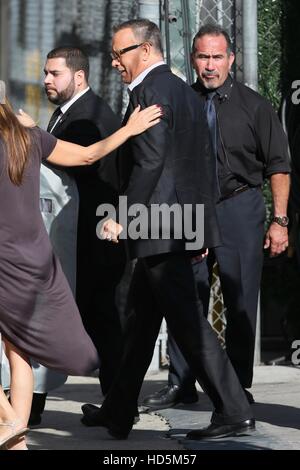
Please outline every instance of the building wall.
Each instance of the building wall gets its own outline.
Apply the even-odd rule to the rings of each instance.
[[[45,97],[43,86],[43,68],[47,52],[56,46],[69,44],[80,45],[89,54],[91,67],[90,82],[93,89],[107,100],[115,111],[120,114],[127,104],[127,97],[119,76],[111,67],[110,52],[113,25],[128,19],[137,17],[139,12],[157,20],[160,14],[162,32],[165,40],[167,24],[170,38],[169,48],[165,42],[165,49],[169,50],[172,70],[185,80],[189,63],[189,51],[192,37],[202,23],[209,21],[219,22],[235,36],[233,16],[233,0],[189,0],[188,4],[190,20],[188,30],[184,30],[181,0],[169,0],[169,14],[175,21],[168,21],[164,16],[164,1],[158,0],[1,0],[0,7],[2,15],[0,55],[1,78],[7,82],[7,89],[12,102],[16,108],[21,107],[28,111],[44,128],[53,109]]]
[[[1,78],[5,80],[7,84],[8,93],[15,109],[20,107],[26,110],[38,121],[41,126],[45,127],[53,108],[46,98],[43,87],[43,69],[47,52],[60,45],[68,45],[72,44],[81,46],[89,55],[91,68],[90,83],[94,90],[105,98],[117,113],[122,113],[124,90],[119,76],[111,67],[111,62],[109,54],[111,46],[112,26],[117,23],[136,16],[138,3],[134,0],[66,0],[62,2],[58,0],[1,0],[0,7],[1,34],[0,65]]]

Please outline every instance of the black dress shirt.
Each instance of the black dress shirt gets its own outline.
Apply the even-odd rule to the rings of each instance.
[[[237,188],[246,184],[253,187],[261,186],[264,178],[276,173],[290,173],[287,139],[279,120],[270,102],[248,87],[234,80],[229,76],[221,87],[215,90],[216,94],[214,101],[217,115],[218,135],[217,147],[218,151],[218,177],[221,196],[225,197],[233,192]],[[213,91],[205,89],[201,83],[198,81],[192,86],[204,104],[206,92]]]

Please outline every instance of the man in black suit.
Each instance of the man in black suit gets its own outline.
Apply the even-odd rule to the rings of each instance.
[[[96,226],[100,219],[96,215],[96,208],[103,203],[116,204],[118,194],[115,186],[117,179],[115,155],[109,155],[88,168],[79,167],[68,171],[67,177],[76,180],[79,196],[78,226],[76,220],[64,220],[65,209],[63,208],[52,224],[51,230],[55,229],[54,225],[72,224],[67,229],[77,232],[77,259],[76,298],[85,328],[91,337],[98,351],[101,361],[99,377],[103,394],[107,393],[119,363],[123,341],[119,312],[116,303],[116,290],[124,273],[126,258],[123,242],[118,245],[101,242],[96,235]],[[58,106],[49,122],[48,131],[60,139],[85,146],[90,145],[108,136],[120,127],[120,122],[106,102],[91,90],[88,83],[89,71],[89,60],[82,50],[76,47],[59,47],[48,53],[44,70],[45,74],[44,86],[48,99]],[[58,168],[58,175],[66,172]],[[52,171],[57,172],[52,166]]]
[[[112,64],[120,73],[124,82],[129,84],[130,98],[128,113],[138,105],[145,107],[151,104],[161,104],[164,115],[161,123],[126,144],[120,156],[120,172],[130,216],[126,219],[119,205],[119,224],[110,219],[103,224],[102,237],[116,242],[119,236],[126,238],[129,256],[138,259],[131,283],[128,305],[127,337],[121,367],[101,408],[96,410],[88,405],[83,406],[84,416],[82,420],[84,424],[105,426],[114,438],[126,438],[132,428],[138,397],[144,376],[150,363],[163,315],[165,316],[169,327],[202,386],[212,400],[215,408],[210,426],[204,430],[198,430],[187,434],[190,439],[236,435],[252,430],[255,426],[251,410],[230,362],[204,315],[199,315],[200,305],[195,286],[191,262],[192,255],[201,251],[203,239],[199,244],[198,231],[204,228],[204,247],[219,245],[219,238],[214,207],[213,180],[214,176],[208,128],[203,109],[196,100],[193,90],[171,72],[168,66],[164,64],[160,33],[158,27],[148,20],[133,20],[122,24],[115,29],[112,51]],[[191,233],[187,230],[188,223],[192,223],[197,237],[191,243],[187,243]],[[177,210],[177,214],[172,221],[164,211],[172,206]],[[204,203],[204,224],[197,210]],[[159,204],[162,210],[162,217],[153,215]]]
[[[226,331],[225,336],[226,350],[250,404],[255,402],[249,389],[252,385],[253,373],[257,308],[263,260],[264,235],[265,237],[265,248],[269,248],[270,256],[276,256],[284,252],[288,245],[288,228],[287,207],[289,191],[289,175],[290,169],[287,140],[277,115],[268,101],[263,97],[243,84],[232,79],[230,72],[234,59],[230,38],[227,32],[218,25],[207,24],[202,26],[193,41],[192,56],[192,63],[197,75],[197,81],[192,86],[203,104],[208,103],[210,98],[215,110],[216,121],[215,136],[215,160],[217,164],[217,176],[218,198],[216,208],[222,241],[222,245],[211,250],[206,260],[199,264],[194,264],[195,278],[204,299],[204,311],[207,316],[208,312],[213,263],[217,261],[226,312]],[[143,404],[156,408],[166,408],[180,402],[196,401],[195,380],[173,338],[169,335],[168,347],[170,362],[168,386],[145,399]],[[264,229],[265,217],[265,205],[261,188],[265,177],[269,178],[272,195],[274,216],[266,234]]]

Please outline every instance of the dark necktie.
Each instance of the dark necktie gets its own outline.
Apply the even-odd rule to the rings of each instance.
[[[213,99],[216,94],[215,90],[214,92],[209,92],[206,96],[206,100],[204,109],[205,109],[211,140],[213,152],[215,157],[215,171],[216,185],[219,196],[221,195],[219,183],[218,172],[218,168],[217,145],[217,122],[216,111]]]
[[[215,156],[217,156],[217,127],[216,112],[214,103],[213,99],[216,94],[215,90],[214,92],[211,92],[206,95],[205,110],[209,129],[213,148]]]
[[[51,117],[47,128],[47,132],[51,132],[52,129],[58,118],[62,113],[60,106],[59,108],[58,106],[54,112]]]

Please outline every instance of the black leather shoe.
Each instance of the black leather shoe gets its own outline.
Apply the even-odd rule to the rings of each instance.
[[[152,409],[162,409],[172,407],[179,403],[190,404],[194,403],[198,401],[198,395],[196,389],[187,393],[183,393],[179,386],[176,385],[170,386],[169,385],[147,397],[143,401],[143,405],[147,406]]]
[[[255,402],[253,395],[246,389],[244,389],[244,393],[245,393],[249,404],[254,404]]]
[[[93,414],[92,413],[100,410],[100,407],[99,407],[95,405],[91,404],[87,403],[89,404],[83,404],[81,407],[82,413],[83,411],[84,416],[89,415]]]
[[[118,428],[108,421],[110,420],[103,414],[101,408],[94,405],[86,404],[81,407],[84,414],[82,418],[81,417],[81,422],[85,425],[90,427],[93,426],[97,426],[106,428],[109,434],[116,439],[121,440],[126,440],[129,434],[130,429],[126,430]]]
[[[122,431],[117,429],[111,425],[110,424],[101,414],[100,410],[99,410],[89,414],[85,414],[81,419],[81,421],[84,425],[89,426],[97,426],[106,428],[109,434],[113,437],[118,440],[123,440],[127,439],[129,432]]]
[[[99,411],[101,407],[91,404],[83,404],[81,408],[84,415],[92,413],[95,411]],[[133,424],[137,424],[140,420],[140,418],[139,411],[137,410],[135,415]],[[97,426],[97,424],[90,424],[92,425],[87,425],[90,426]],[[83,424],[85,424],[84,422]]]
[[[250,434],[255,430],[255,419],[249,419],[247,420],[233,424],[225,424],[221,425],[213,423],[211,423],[208,427],[196,430],[191,431],[187,434],[186,438],[190,440],[215,439],[223,438],[233,436],[238,436]]]

